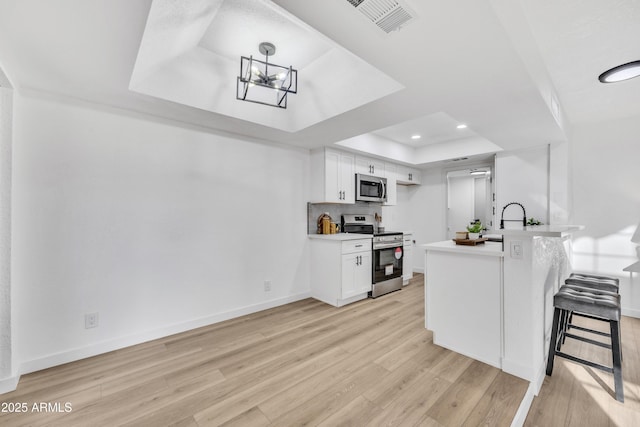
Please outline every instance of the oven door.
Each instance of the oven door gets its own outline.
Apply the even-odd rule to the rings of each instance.
[[[403,257],[404,255],[402,246],[373,249],[373,284],[380,283],[393,278],[402,277],[403,263]]]

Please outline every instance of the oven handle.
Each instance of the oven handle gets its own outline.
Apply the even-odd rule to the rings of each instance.
[[[393,242],[395,243],[381,244],[377,244],[373,246],[373,250],[382,249],[386,249],[398,247],[403,247],[403,245],[398,243],[397,243]]]

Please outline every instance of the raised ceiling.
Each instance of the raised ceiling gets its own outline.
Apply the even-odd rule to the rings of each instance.
[[[547,0],[434,1],[403,0],[415,15],[409,26],[388,34],[366,19],[346,0],[303,1],[295,0],[275,0],[271,6],[293,17],[305,29],[320,35],[318,46],[340,47],[405,88],[308,125],[297,119],[297,127],[288,129],[226,113],[216,113],[165,97],[132,91],[128,88],[148,85],[159,61],[131,81],[145,47],[147,21],[153,9],[151,0],[55,0],[0,0],[0,66],[18,90],[42,93],[134,111],[257,140],[310,148],[357,139],[384,139],[396,153],[426,152],[427,147],[450,148],[447,156],[454,157],[469,138],[453,127],[449,135],[427,130],[436,139],[422,138],[424,146],[416,147],[400,142],[406,123],[428,121],[442,112],[454,122],[466,122],[474,137],[505,150],[563,141],[572,124],[640,115],[640,106],[633,97],[640,89],[640,78],[614,85],[599,85],[596,76],[607,68],[640,57],[633,41],[640,39],[640,3],[634,0],[607,2],[569,0],[562,2]],[[224,3],[181,0],[168,3],[178,12],[164,16],[164,24],[174,32],[156,34],[160,39],[154,45],[156,60],[179,57],[172,84],[191,77],[200,81],[205,92],[214,79],[204,79],[198,70],[201,50],[222,63],[233,55],[226,33],[229,24],[212,10]],[[425,166],[436,160],[426,154],[422,156],[406,156],[407,162]],[[316,57],[315,48],[297,50],[302,65],[306,54]],[[285,47],[279,46],[277,60],[285,63]],[[241,48],[235,56],[251,54],[252,47]],[[263,42],[275,33],[254,35]],[[258,19],[251,10],[246,10],[246,19]],[[316,102],[326,102],[328,98],[317,95]],[[254,4],[271,5],[267,0],[258,0]],[[297,107],[292,97],[288,110]],[[343,97],[350,98],[349,90],[343,90]],[[301,103],[302,92],[294,100]]]
[[[290,132],[295,132],[403,89],[402,85],[348,51],[270,1],[256,0],[192,0],[187,4],[176,5],[175,0],[153,0],[131,80],[130,90],[189,106]],[[268,61],[283,66],[292,66],[298,70],[298,94],[289,95],[289,108],[283,110],[236,100],[236,79],[239,73],[240,55],[251,56],[264,60],[258,49],[260,42],[270,42],[276,46],[276,52]]]

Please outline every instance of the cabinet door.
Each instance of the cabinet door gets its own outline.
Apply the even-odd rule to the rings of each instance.
[[[357,156],[356,159],[356,172],[362,174],[374,176],[385,177],[385,164],[383,161],[367,157]]]
[[[368,158],[359,156],[357,156],[355,161],[356,173],[368,175],[372,175],[372,168],[371,163]]]
[[[355,203],[355,157],[348,154],[341,154],[340,159],[340,191],[342,191],[342,198],[338,203]]]
[[[387,183],[386,189],[387,193],[387,200],[383,205],[391,206],[395,206],[397,203],[397,165],[385,163],[385,175]]]
[[[403,257],[403,280],[410,280],[413,276],[413,245],[408,245],[403,247],[404,254]]]
[[[332,203],[355,203],[355,179],[354,164],[355,160],[353,155],[343,153],[331,150],[326,150],[324,163],[325,197],[324,201]]]
[[[408,171],[408,177],[410,182],[414,184],[420,184],[421,182],[421,174],[420,170],[416,169],[409,168]]]
[[[372,267],[371,260],[371,252],[364,252],[342,255],[342,299],[348,298],[371,291],[372,284],[371,281],[371,271]]]
[[[324,172],[325,186],[325,201],[327,202],[342,203],[342,192],[341,185],[342,173],[341,156],[339,152],[336,152],[327,150],[325,153],[325,168]]]
[[[411,168],[404,166],[398,166],[397,183],[408,184],[421,184],[421,174],[419,170]]]
[[[360,253],[360,264],[357,271],[356,278],[356,285],[357,293],[364,293],[372,291],[372,255],[371,251]]]

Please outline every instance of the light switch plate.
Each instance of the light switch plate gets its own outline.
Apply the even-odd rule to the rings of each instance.
[[[520,259],[524,258],[523,257],[523,242],[521,241],[511,241],[510,244],[510,254],[511,258]]]

